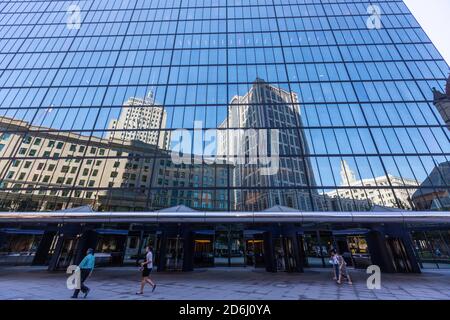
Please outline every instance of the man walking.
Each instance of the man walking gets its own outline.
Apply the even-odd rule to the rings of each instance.
[[[91,275],[94,268],[95,262],[95,258],[93,252],[95,251],[91,248],[87,249],[87,254],[83,259],[79,265],[81,275],[80,273],[81,290],[84,294],[84,298],[86,298],[90,290],[84,283],[87,278]],[[74,293],[72,297],[73,298],[78,298],[78,295],[80,291],[80,289],[75,289]]]

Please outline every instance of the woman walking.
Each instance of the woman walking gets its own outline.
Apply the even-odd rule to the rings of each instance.
[[[333,276],[334,274],[333,280],[336,281],[338,280],[339,276],[339,265],[337,257],[337,254],[335,249],[332,249],[330,252],[330,259],[329,261],[333,268]]]
[[[348,285],[349,283],[351,286],[352,282],[350,276],[346,267],[346,263],[343,257],[343,256],[338,253],[335,254],[338,264],[339,268],[339,275],[337,283],[340,284],[342,283],[342,279],[345,277],[348,281]]]
[[[150,274],[152,270],[153,266],[153,251],[152,247],[146,247],[146,260],[141,264],[142,270],[142,276],[140,290],[139,292],[136,292],[136,294],[143,294],[144,292],[144,287],[146,283],[150,284],[153,287],[152,292],[156,289],[156,285],[150,278]]]

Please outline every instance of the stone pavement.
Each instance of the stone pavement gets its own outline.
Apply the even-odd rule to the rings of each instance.
[[[369,290],[366,286],[367,275],[364,270],[349,270],[354,279],[354,285],[343,284],[338,286],[331,280],[331,269],[306,269],[304,274],[276,273],[272,274],[259,269],[237,268],[214,268],[185,273],[153,273],[153,279],[158,283],[155,292],[151,293],[151,289],[148,285],[143,296],[134,295],[138,289],[140,273],[137,268],[129,267],[119,268],[98,268],[86,284],[92,289],[87,299],[92,300],[104,299],[113,300],[143,299],[164,300],[207,300],[212,299],[223,300],[255,300],[262,299],[277,300],[318,299],[332,300],[341,299],[357,300],[362,299],[450,299],[450,270],[428,270],[421,274],[382,274],[381,281],[383,287],[379,290]],[[0,299],[69,299],[72,293],[66,287],[66,275],[62,272],[51,273],[41,267],[0,267]]]

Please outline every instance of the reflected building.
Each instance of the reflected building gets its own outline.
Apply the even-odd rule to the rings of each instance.
[[[155,100],[151,90],[144,99],[132,97],[125,102],[121,110],[119,118],[111,120],[109,127],[108,136],[109,139],[129,140],[136,140],[141,141],[147,144],[156,145],[162,149],[168,149],[170,138],[169,132],[165,130],[167,121],[167,114],[163,106],[158,105]]]
[[[446,83],[445,92],[443,93],[439,91],[435,88],[433,88],[434,101],[433,102],[436,108],[440,114],[447,127],[448,130],[450,130],[450,74],[449,76]]]
[[[450,162],[446,161],[435,166],[429,175],[423,182],[418,190],[413,194],[412,199],[419,210],[450,210]],[[447,129],[450,130],[450,74],[446,83],[445,94],[433,88],[434,104],[446,125]]]
[[[367,202],[367,205],[371,207],[375,205],[377,206],[408,209],[413,209],[413,204],[411,200],[411,196],[417,189],[419,184],[416,180],[399,177],[394,176],[390,174],[373,178],[361,179],[357,179],[356,175],[349,165],[347,161],[342,160],[340,173],[341,187],[325,194],[331,198],[352,199],[361,202]]]
[[[154,145],[137,140],[117,139],[111,136],[107,139],[68,132],[60,132],[43,127],[31,126],[25,121],[1,117],[0,124],[0,165],[1,174],[5,177],[0,182],[0,210],[9,211],[23,211],[27,210],[46,211],[58,210],[87,205],[98,211],[138,211],[159,209],[181,203],[196,209],[219,210],[226,210],[228,201],[226,190],[215,190],[215,187],[226,188],[228,164],[214,164],[204,169],[199,165],[177,165],[171,161],[169,152]],[[108,158],[114,158],[114,162],[108,162]]]
[[[450,179],[450,161],[447,161],[436,166],[412,196],[412,200],[416,206],[418,210],[450,210],[450,189],[449,185]]]
[[[0,207],[5,211],[24,210],[34,210],[43,211],[63,209],[74,206],[83,205],[90,205],[94,206],[102,188],[116,183],[117,176],[111,172],[115,169],[103,158],[107,156],[122,157],[122,148],[127,148],[122,141],[102,139],[94,136],[90,137],[70,132],[59,132],[42,127],[32,126],[24,121],[3,117],[0,120],[0,129],[14,132],[4,133],[0,137],[0,161],[1,173],[4,178],[0,182],[1,203]],[[83,157],[91,157],[84,160]],[[114,163],[115,168],[119,167]]]
[[[233,204],[236,210],[262,210],[280,205],[307,211],[313,211],[312,199],[318,195],[315,190],[308,191],[306,187],[315,185],[312,168],[309,158],[304,156],[310,153],[302,126],[298,97],[296,93],[287,91],[270,84],[261,79],[257,78],[248,92],[243,96],[234,96],[229,104],[228,117],[221,125],[219,129],[230,128],[226,130],[219,130],[218,157],[225,155],[233,157],[236,164],[232,172],[232,186],[238,188],[233,190]],[[265,174],[266,164],[251,162],[264,152],[263,148],[272,149],[271,138],[276,139],[279,155],[274,174]],[[267,139],[261,140],[261,134],[267,134]],[[255,185],[261,189],[255,191]],[[268,144],[260,143],[265,140]]]
[[[228,193],[226,189],[228,186],[227,178],[230,165],[223,163],[216,163],[205,166],[198,164],[176,164],[168,157],[158,160],[157,168],[158,166],[157,178],[153,183],[153,189],[150,195],[150,205],[152,209],[159,210],[170,207],[181,205],[197,210],[228,210]]]

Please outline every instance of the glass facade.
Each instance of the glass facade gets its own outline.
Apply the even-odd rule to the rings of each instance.
[[[182,205],[193,209],[220,211],[265,210],[278,205],[306,211],[370,211],[379,207],[421,210],[450,208],[449,130],[442,112],[434,106],[436,92],[445,92],[448,66],[402,1],[286,0],[135,0],[117,1],[98,0],[94,1],[0,1],[0,211],[52,211],[87,205],[98,211],[151,211]],[[199,252],[209,245],[210,238],[198,240]],[[236,260],[244,255],[236,243]],[[220,259],[220,253],[216,250],[211,259]]]

